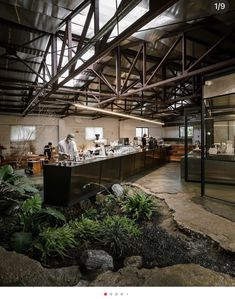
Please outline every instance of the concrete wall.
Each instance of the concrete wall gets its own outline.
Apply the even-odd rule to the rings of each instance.
[[[173,126],[171,127],[165,127],[164,130],[163,137],[166,138],[179,138],[179,126]]]
[[[132,120],[127,120],[119,121],[118,119],[110,118],[104,118],[94,119],[77,117],[73,117],[69,117],[64,119],[59,120],[59,137],[62,138],[68,134],[66,133],[72,132],[75,134],[75,138],[78,146],[84,144],[93,145],[93,142],[85,140],[85,127],[103,127],[104,137],[108,141],[112,141],[120,139],[118,138],[129,137],[131,142],[135,136],[136,132],[136,127],[150,127],[150,135],[156,137],[162,137],[162,128],[161,126],[145,122]]]
[[[25,125],[36,126],[36,140],[31,142],[35,148],[35,152],[39,154],[43,153],[43,149],[44,145],[51,141],[54,145],[57,144],[58,138],[58,119],[56,118],[38,116],[30,117],[20,117],[1,115],[0,120],[0,143],[8,149],[4,150],[3,154],[10,154],[15,150],[11,147],[16,147],[18,146],[16,142],[10,142],[11,125]]]
[[[78,117],[75,116],[62,119],[50,117],[34,116],[21,117],[1,115],[0,120],[0,144],[4,145],[7,149],[2,153],[9,154],[15,151],[11,147],[17,147],[17,143],[10,141],[11,125],[29,125],[36,126],[36,140],[32,142],[36,153],[43,153],[43,146],[49,142],[52,142],[53,146],[57,145],[59,140],[63,139],[70,132],[75,133],[75,140],[78,146],[78,147],[84,144],[93,145],[93,142],[85,140],[85,127],[103,127],[104,133],[104,138],[111,142],[118,139],[121,137],[129,137],[131,141],[132,141],[136,131],[136,127],[150,127],[150,135],[156,137],[163,137],[163,131],[161,126],[141,121],[130,120],[118,121],[118,119],[108,118],[104,118],[94,119]]]
[[[156,124],[139,121],[133,120],[125,120],[120,122],[120,136],[121,138],[125,137],[129,137],[131,141],[135,137],[136,131],[136,127],[145,127],[149,128],[149,135],[155,137],[162,137],[163,131],[162,127],[161,126]]]
[[[163,130],[163,138],[179,138],[179,126],[174,126],[170,127],[164,127]],[[198,140],[201,141],[201,131],[199,126],[197,126],[193,125],[194,129],[194,134],[192,140],[193,143]]]
[[[91,120],[93,119],[87,118],[83,118],[75,116],[72,117],[65,118],[59,120],[59,139],[63,139],[70,132],[74,133],[75,135],[75,139],[78,147],[84,144],[93,145],[93,143],[94,142],[85,140],[85,128],[88,127],[103,127],[104,138],[108,141],[112,141],[118,139],[119,125],[119,123],[117,119],[107,118],[102,118]]]

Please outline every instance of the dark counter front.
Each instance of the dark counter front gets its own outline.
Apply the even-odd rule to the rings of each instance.
[[[84,189],[83,186],[89,183],[95,183],[104,185],[108,187],[113,184],[121,181],[140,172],[157,166],[167,161],[167,147],[153,150],[133,153],[121,156],[102,158],[98,158],[95,160],[91,160],[85,161],[73,166],[59,166],[55,164],[45,164],[43,167],[44,193],[44,203],[57,206],[70,206],[78,202],[85,197],[91,196],[97,193],[100,189],[99,185],[92,185]]]

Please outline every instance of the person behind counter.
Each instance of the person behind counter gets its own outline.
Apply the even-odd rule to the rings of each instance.
[[[46,156],[48,160],[50,160],[52,155],[52,143],[50,142],[48,142],[48,144],[44,146],[44,156]]]
[[[147,144],[147,137],[146,139],[147,135],[148,134],[144,134],[142,138],[142,148],[145,149]]]
[[[155,149],[157,145],[156,143],[156,139],[152,137],[150,137],[148,144],[148,149]]]
[[[58,145],[58,148],[59,160],[63,160],[68,159],[68,158],[73,159],[78,156],[78,152],[76,144],[74,140],[73,139],[75,138],[74,134],[70,133],[69,133],[66,138],[60,141]]]

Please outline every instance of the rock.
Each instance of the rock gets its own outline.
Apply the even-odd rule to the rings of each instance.
[[[72,286],[76,285],[79,281],[81,277],[79,267],[75,266],[71,267],[55,269],[47,269],[43,267],[40,263],[32,259],[25,255],[10,251],[6,251],[4,248],[0,247],[0,285],[3,286]]]
[[[64,267],[56,269],[48,269],[48,273],[49,273],[52,278],[53,276],[54,283],[53,281],[53,286],[76,286],[79,281],[81,277],[80,271],[78,266],[72,266],[68,267]]]
[[[113,184],[111,187],[111,189],[115,196],[120,197],[124,194],[124,191],[123,187],[119,184]]]
[[[102,250],[88,250],[84,251],[81,257],[81,260],[82,262],[85,266],[87,270],[112,270],[113,268],[113,258],[106,252]]]
[[[124,265],[125,267],[129,266],[138,268],[138,269],[142,268],[142,257],[140,256],[130,256],[132,257],[127,257],[124,261]]]
[[[75,286],[81,287],[88,286],[89,285],[89,281],[85,280],[80,280],[78,284]]]
[[[204,268],[199,265],[195,264],[179,264],[172,266],[163,268],[143,269],[138,269],[135,267],[128,267],[121,269],[117,272],[113,272],[109,271],[101,274],[89,285],[94,286],[154,286],[235,286],[235,278],[225,274],[217,272]]]

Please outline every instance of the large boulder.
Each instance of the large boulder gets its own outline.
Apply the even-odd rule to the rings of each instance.
[[[119,197],[123,196],[124,192],[124,188],[119,184],[113,184],[111,187],[111,189],[115,196]]]
[[[180,264],[168,267],[163,268],[143,269],[139,269],[135,266],[131,268],[129,264],[126,268],[121,269],[117,272],[113,272],[109,271],[101,274],[89,285],[94,286],[235,286],[235,278],[231,277],[228,275],[220,273],[207,269],[195,264]]]
[[[113,270],[113,258],[106,252],[102,250],[85,250],[82,255],[81,258],[82,263],[84,264],[87,270],[103,270],[101,271]]]
[[[53,269],[47,269],[43,267],[40,263],[36,261],[31,259],[25,255],[10,251],[6,251],[4,248],[0,247],[0,285],[3,286],[72,286],[77,285],[81,278],[81,274],[78,266],[67,267],[63,268]]]

